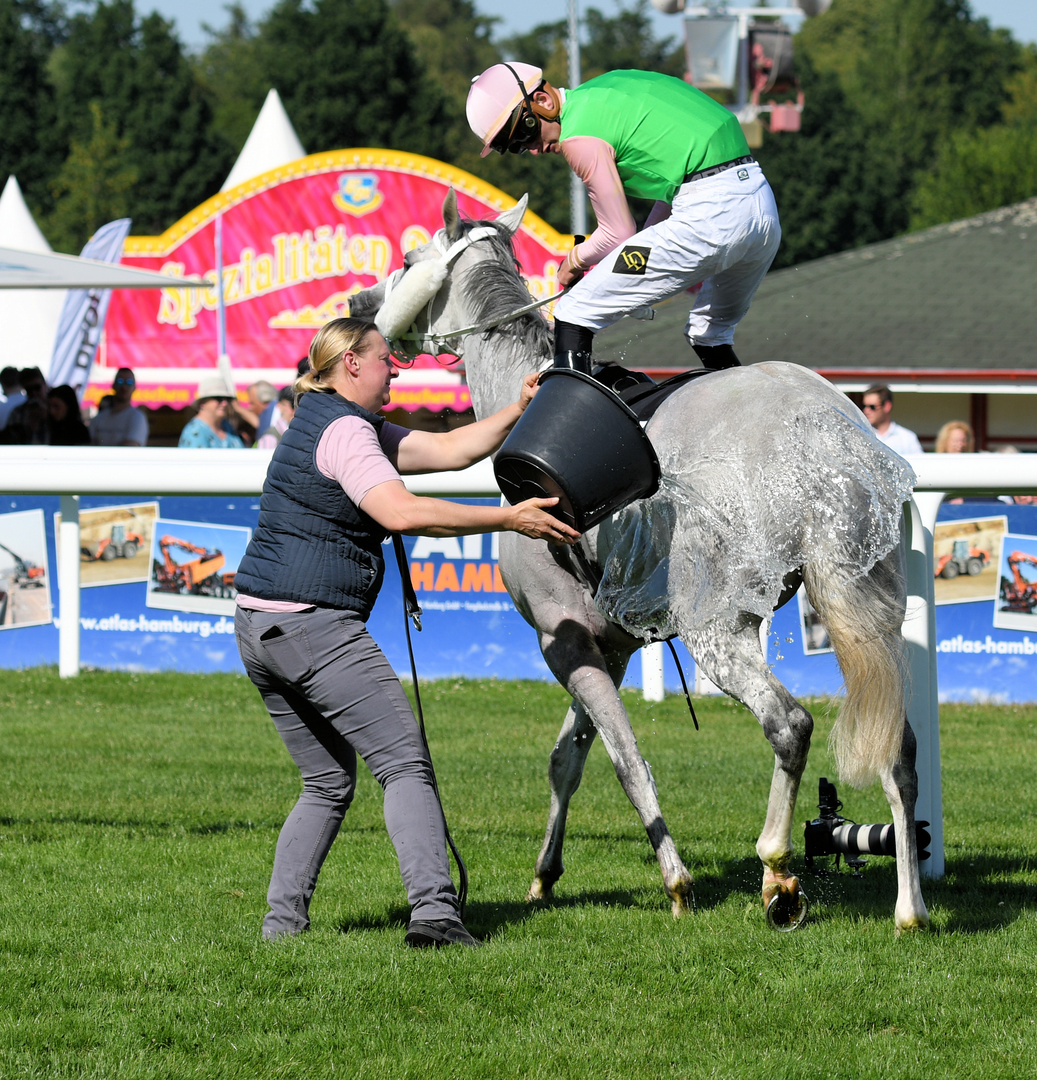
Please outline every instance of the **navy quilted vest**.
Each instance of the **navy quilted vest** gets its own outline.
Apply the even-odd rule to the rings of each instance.
[[[385,420],[335,393],[309,392],[302,395],[291,423],[274,452],[263,488],[258,525],[235,576],[235,587],[244,594],[265,599],[291,601],[358,612],[366,621],[380,588],[385,568],[380,545],[389,533],[356,507],[336,481],[326,478],[316,466],[315,456],[320,437],[329,424],[343,416],[359,416],[379,428]]]

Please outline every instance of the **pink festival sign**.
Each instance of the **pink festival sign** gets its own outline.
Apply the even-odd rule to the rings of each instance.
[[[265,378],[279,386],[289,384],[317,329],[330,319],[348,313],[349,296],[380,281],[401,266],[405,252],[429,239],[442,224],[441,207],[450,186],[456,191],[461,212],[471,218],[493,218],[516,203],[511,197],[458,168],[421,156],[379,149],[350,149],[307,156],[211,198],[157,237],[128,237],[121,263],[163,273],[173,279],[168,290],[114,290],[101,347],[85,398],[93,403],[109,391],[114,371],[123,365],[134,369],[139,387],[134,401],[151,407],[190,405],[199,377],[217,368],[218,300],[216,289],[177,287],[174,279],[194,275],[216,278],[216,222],[221,218],[226,346],[241,396],[249,383]],[[471,399],[459,373],[424,356],[394,384],[392,407],[465,410]],[[572,241],[528,211],[514,245],[534,299],[557,292],[556,271]]]

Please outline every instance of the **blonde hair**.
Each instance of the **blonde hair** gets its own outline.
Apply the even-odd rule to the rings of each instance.
[[[345,352],[350,351],[362,353],[366,351],[365,339],[373,332],[377,332],[377,326],[372,322],[357,318],[340,317],[332,320],[319,330],[311,342],[308,356],[310,368],[296,379],[293,388],[296,398],[307,391],[332,392],[325,378],[341,360]]]
[[[966,444],[964,452],[970,453],[975,452],[975,438],[972,428],[967,422],[959,420],[952,420],[943,425],[936,436],[934,452],[946,453],[951,433],[956,430],[960,430],[964,432],[966,439]]]

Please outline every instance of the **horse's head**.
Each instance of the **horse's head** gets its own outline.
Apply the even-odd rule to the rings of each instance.
[[[397,356],[413,356],[420,352],[459,354],[461,330],[486,319],[486,305],[498,303],[498,289],[478,288],[473,270],[489,270],[492,265],[502,266],[512,280],[511,311],[530,301],[515,265],[511,239],[522,221],[528,201],[526,196],[492,222],[465,221],[459,214],[455,192],[451,188],[443,203],[443,226],[429,242],[406,253],[403,266],[383,282],[350,298],[350,315],[374,320]],[[477,280],[488,287],[492,275],[484,273]],[[424,314],[421,328],[415,329],[415,321]]]

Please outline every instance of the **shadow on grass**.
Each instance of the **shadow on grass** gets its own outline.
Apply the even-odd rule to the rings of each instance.
[[[938,913],[933,925],[940,934],[982,934],[996,931],[1016,921],[1037,902],[1037,886],[1020,881],[1000,880],[1034,872],[1030,861],[997,857],[973,857],[966,860],[949,860],[943,880],[922,879],[922,892],[931,913]],[[812,871],[797,860],[792,864],[811,905],[807,923],[820,926],[838,919],[866,920],[880,923],[893,921],[897,890],[895,861],[883,858],[870,860],[857,877],[844,865],[834,869],[834,859],[819,860]],[[603,907],[634,909],[652,906],[651,891],[643,889],[590,890],[573,895],[558,895],[542,901],[473,902],[467,905],[466,922],[476,935],[487,938],[505,927],[520,925],[546,910]],[[720,874],[698,873],[695,882],[695,911],[716,909],[733,897],[760,904],[760,919],[765,918],[760,893],[763,875],[758,860],[747,858],[727,863]],[[407,926],[409,911],[400,906],[379,917],[362,918],[339,924],[341,933]],[[660,882],[657,899],[661,909],[669,907]]]

